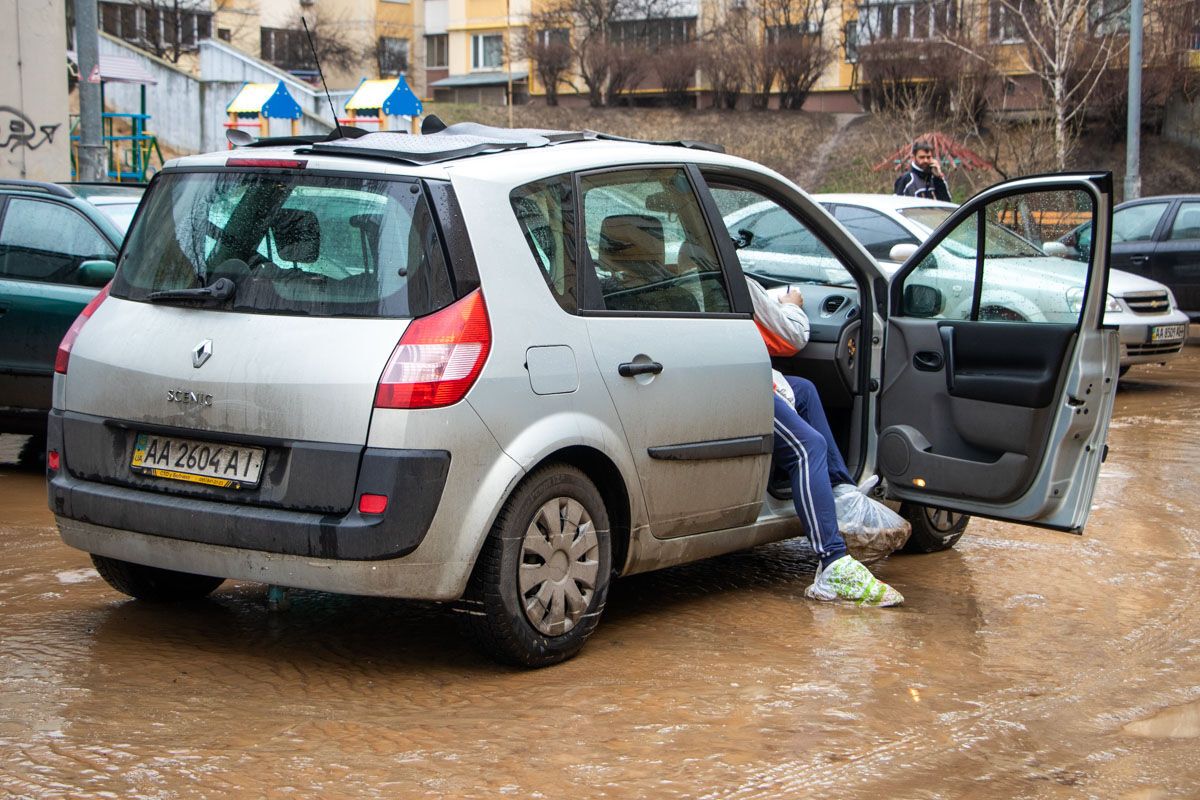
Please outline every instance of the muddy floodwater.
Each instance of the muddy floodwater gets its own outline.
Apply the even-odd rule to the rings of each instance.
[[[533,673],[496,667],[459,639],[449,610],[434,605],[296,592],[286,613],[268,611],[265,586],[227,583],[207,602],[175,607],[129,602],[101,581],[85,555],[61,544],[46,507],[42,474],[16,462],[22,439],[0,436],[0,609],[0,796],[46,798],[405,797],[974,798],[1200,798],[1200,346],[1169,367],[1136,367],[1123,382],[1093,512],[1084,537],[975,520],[955,550],[928,556],[893,556],[877,570],[908,598],[903,608],[880,611],[821,606],[802,599],[814,566],[808,546],[796,540],[615,583],[604,620],[580,658]]]

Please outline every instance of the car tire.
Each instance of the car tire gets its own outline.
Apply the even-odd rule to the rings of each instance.
[[[911,523],[912,531],[910,536],[900,552],[916,554],[925,554],[951,549],[962,536],[970,520],[968,515],[928,506],[905,503],[901,505],[900,514]]]
[[[114,589],[136,599],[154,602],[164,602],[196,600],[207,596],[224,582],[223,578],[192,574],[153,567],[93,554],[91,559],[100,576]]]
[[[598,623],[605,604],[611,573],[611,543],[608,514],[599,491],[582,471],[567,465],[557,464],[539,468],[518,486],[499,514],[480,552],[465,596],[457,608],[468,634],[485,654],[500,662],[527,668],[544,667],[565,661],[578,653]]]

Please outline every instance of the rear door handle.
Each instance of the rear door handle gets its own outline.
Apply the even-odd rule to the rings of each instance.
[[[658,374],[662,372],[664,366],[659,362],[652,361],[648,362],[626,362],[619,364],[618,369],[619,374],[623,377],[633,377],[645,374]]]

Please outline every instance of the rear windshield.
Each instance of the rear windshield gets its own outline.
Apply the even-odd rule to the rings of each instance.
[[[237,291],[219,307],[235,311],[323,316],[418,317],[449,304],[454,299],[443,253],[428,205],[417,184],[402,181],[303,174],[287,175],[245,172],[164,173],[154,185],[144,209],[125,246],[112,292],[115,297],[158,302],[188,302],[150,297],[156,291],[203,288],[223,277],[234,281]]]

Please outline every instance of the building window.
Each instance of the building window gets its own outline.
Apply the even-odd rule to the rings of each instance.
[[[538,42],[541,47],[546,48],[553,46],[569,47],[570,41],[570,30],[567,28],[556,28],[554,29],[542,29],[537,32]]]
[[[989,15],[989,37],[995,41],[1022,41],[1024,37],[1024,29],[1020,19],[1025,0],[990,0]]]
[[[610,41],[620,47],[638,46],[653,50],[688,43],[695,38],[695,17],[682,18],[626,20],[610,23],[609,28]]]
[[[381,77],[395,77],[407,72],[409,63],[409,43],[407,39],[383,36],[379,38],[377,52],[379,72]]]
[[[917,2],[882,3],[860,6],[856,36],[864,41],[877,41],[893,39],[912,40],[930,40],[953,30],[957,17],[955,3],[951,0],[921,0]]]
[[[1130,25],[1130,5],[1129,0],[1091,0],[1088,7],[1089,21],[1092,32],[1097,35],[1104,35],[1128,32]]]
[[[425,36],[426,52],[426,68],[446,68],[448,65],[448,34],[437,34]]]
[[[472,35],[472,69],[483,70],[500,69],[503,65],[504,49],[503,38],[501,34]]]
[[[231,42],[232,36],[231,29],[227,28],[218,28],[217,34],[217,38],[227,42]]]
[[[849,63],[856,63],[858,60],[858,21],[846,22],[844,35],[845,49],[845,60]]]
[[[767,26],[765,32],[766,41],[770,44],[777,44],[782,41],[799,38],[808,35],[816,35],[821,33],[820,23],[810,22],[800,24]]]
[[[260,31],[260,50],[262,58],[286,70],[301,70],[312,69],[311,56],[307,48],[307,41],[303,30],[280,29],[263,27]]]
[[[98,9],[101,30],[141,48],[160,54],[176,50],[183,52],[195,50],[199,41],[211,37],[212,14],[173,7],[141,7],[129,3],[101,2]]]

